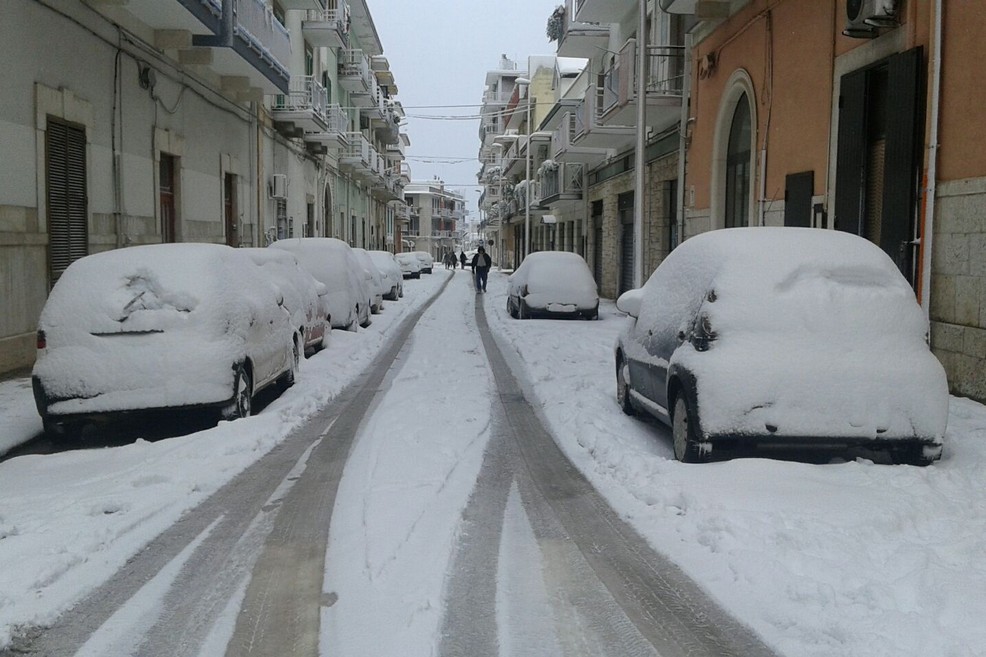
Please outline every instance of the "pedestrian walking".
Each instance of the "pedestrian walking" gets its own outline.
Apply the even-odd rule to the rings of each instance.
[[[474,274],[476,289],[477,292],[486,292],[488,274],[492,264],[491,258],[485,251],[484,247],[480,246],[471,263]]]
[[[462,250],[459,257],[461,264],[461,268],[464,270],[466,266],[467,258],[466,253],[465,255],[464,250]]]

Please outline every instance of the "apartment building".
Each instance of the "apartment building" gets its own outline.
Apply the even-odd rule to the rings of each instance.
[[[666,11],[703,12],[691,34],[692,94],[686,129],[686,165],[683,228],[685,235],[735,225],[809,226],[853,232],[877,243],[895,261],[930,317],[932,349],[945,366],[953,392],[986,401],[986,154],[974,138],[986,118],[982,69],[970,64],[984,50],[981,39],[986,17],[974,3],[903,0],[799,0],[702,3],[660,0]]]
[[[409,219],[408,227],[403,236],[407,251],[422,251],[430,253],[439,262],[448,252],[458,253],[463,247],[463,240],[467,233],[465,199],[461,194],[447,188],[442,180],[436,179],[429,181],[412,181],[404,190],[406,207]]]
[[[548,33],[557,43],[556,57],[550,66],[532,57],[523,80],[530,82],[516,89],[521,114],[531,107],[536,118],[515,138],[519,146],[511,150],[508,126],[492,136],[481,128],[481,136],[493,144],[480,150],[487,222],[499,221],[499,239],[508,253],[507,264],[516,265],[529,250],[560,249],[580,253],[591,266],[602,296],[614,297],[633,286],[636,254],[634,219],[639,212],[643,228],[639,251],[644,271],[650,272],[671,249],[676,239],[680,140],[678,132],[686,89],[684,35],[695,19],[663,12],[654,0],[646,2],[646,20],[641,30],[637,0],[567,0],[548,17]],[[500,174],[524,158],[525,173],[515,181],[509,176],[493,193],[487,167],[497,167]],[[644,190],[637,207],[636,154],[638,147],[644,152]],[[638,91],[638,42],[644,50],[643,88]],[[644,103],[644,127],[641,135],[637,129],[637,102]],[[492,145],[506,143],[505,161],[497,161]],[[501,113],[513,119],[519,111],[507,101]],[[525,177],[528,158],[532,162],[531,177]],[[487,75],[487,95],[494,89]],[[523,243],[530,232],[530,249]]]
[[[0,23],[0,52],[8,68],[0,110],[0,343],[0,373],[32,364],[37,320],[51,286],[71,262],[87,254],[130,245],[175,241],[217,242],[238,246],[262,246],[281,237],[326,234],[372,248],[395,248],[400,242],[404,185],[411,179],[403,155],[408,139],[400,131],[401,113],[396,87],[365,0],[9,0]]]

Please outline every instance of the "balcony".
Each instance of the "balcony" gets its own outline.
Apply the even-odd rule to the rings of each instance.
[[[586,90],[583,100],[578,106],[575,113],[575,127],[572,143],[580,148],[609,149],[621,150],[632,145],[636,131],[633,125],[623,125],[603,124],[600,119],[601,112],[597,108],[601,105],[603,96],[602,90],[594,86],[589,86]]]
[[[313,46],[333,49],[338,48],[344,48],[348,43],[348,34],[349,28],[346,21],[347,7],[344,0],[337,0],[337,8],[327,9],[318,8],[309,10],[306,17],[302,23],[302,32],[305,39]]]
[[[375,165],[375,152],[368,141],[361,132],[348,132],[346,136],[346,142],[339,154],[339,163],[341,167],[358,174],[369,175],[371,168],[371,161]]]
[[[387,108],[385,96],[381,88],[374,77],[369,94],[370,98],[365,106],[360,103],[362,114],[372,121],[382,121],[385,117],[387,113]]]
[[[360,49],[344,49],[340,51],[338,79],[340,86],[352,95],[353,104],[360,107],[367,107],[372,103],[371,92],[374,88],[376,80],[370,69],[370,61]]]
[[[252,85],[268,93],[289,92],[289,76],[287,67],[291,57],[291,47],[287,30],[273,15],[264,0],[197,0],[180,0],[187,7],[194,4],[207,5],[209,10],[201,15],[214,17],[213,25],[207,25],[213,31],[212,35],[192,35],[192,46],[212,48],[211,54],[204,58],[207,65],[222,76],[233,77],[246,77]],[[217,9],[220,15],[215,19]],[[227,18],[228,11],[233,14]]]
[[[578,132],[578,105],[574,110],[563,115],[561,122],[552,134],[552,158],[560,162],[578,162],[593,166],[603,161],[607,154],[607,148],[592,148],[576,143],[576,136]]]
[[[573,7],[573,18],[578,21],[587,23],[610,22],[618,22],[625,16],[636,9],[638,5],[638,0],[574,0]]]
[[[659,129],[667,127],[680,119],[681,104],[683,100],[684,74],[684,48],[679,46],[648,46],[645,61],[645,100],[646,124]],[[605,74],[604,96],[600,119],[603,124],[634,125],[636,121],[636,107],[638,96],[636,68],[637,61],[636,41],[630,38],[620,51],[615,63]]]
[[[276,123],[289,126],[288,133],[297,130],[302,130],[306,132],[324,132],[328,126],[326,112],[328,101],[327,92],[313,76],[292,77],[288,94],[279,94],[273,97],[272,110],[273,117]]]
[[[326,127],[323,131],[313,132],[307,132],[304,136],[305,141],[319,144],[327,148],[340,149],[346,146],[348,142],[349,118],[339,105],[331,105],[326,107]]]
[[[546,162],[542,167],[540,182],[540,205],[560,209],[567,205],[577,205],[583,199],[584,169],[583,164],[575,163],[555,163],[551,165]]]
[[[580,57],[591,58],[607,46],[610,33],[610,27],[608,23],[588,23],[575,20],[574,15],[575,0],[566,0],[564,22],[562,34],[558,40],[557,53],[558,57]]]
[[[661,8],[668,13],[693,15],[699,20],[711,20],[727,18],[730,13],[730,0],[660,0]]]
[[[278,0],[281,7],[288,10],[320,10],[324,8],[324,4],[323,0]]]

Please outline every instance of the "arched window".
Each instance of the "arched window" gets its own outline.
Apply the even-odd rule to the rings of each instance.
[[[737,101],[730,126],[726,157],[725,186],[725,227],[749,226],[750,222],[749,212],[750,204],[751,170],[751,113],[748,95],[744,92]]]

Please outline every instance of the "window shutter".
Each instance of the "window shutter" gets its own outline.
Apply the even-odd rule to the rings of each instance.
[[[908,280],[912,279],[912,249],[909,244],[913,237],[915,213],[917,206],[918,168],[918,128],[924,124],[920,120],[921,108],[919,98],[921,87],[920,73],[922,65],[922,48],[916,48],[890,58],[889,65],[888,107],[892,108],[888,115],[880,245],[895,261]]]
[[[843,75],[840,86],[838,138],[836,165],[835,228],[860,235],[862,231],[863,201],[863,190],[865,186],[866,138],[865,104],[866,71],[862,70]]]
[[[86,142],[84,130],[56,121],[49,120],[46,132],[47,164],[47,190],[50,280],[52,285],[72,262],[88,254],[87,198],[86,193]]]

